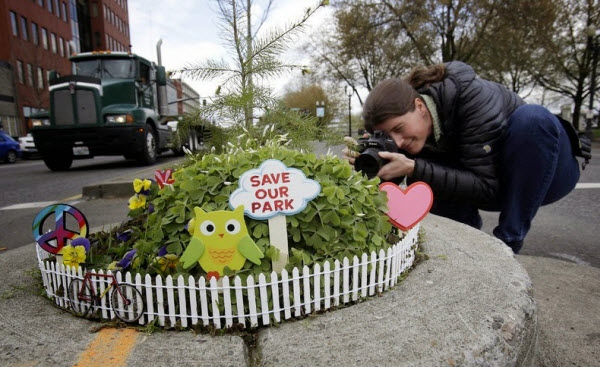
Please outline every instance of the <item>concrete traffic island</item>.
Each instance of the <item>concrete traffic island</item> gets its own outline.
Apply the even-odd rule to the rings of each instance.
[[[443,218],[430,215],[422,223],[425,233],[424,249],[430,259],[421,263],[394,289],[355,305],[275,326],[258,329],[243,338],[237,335],[212,336],[175,331],[156,332],[150,335],[140,332],[127,357],[127,366],[176,364],[182,366],[214,365],[257,366],[339,366],[343,365],[448,366],[482,365],[509,366],[531,365],[535,356],[536,327],[537,315],[528,274],[517,262],[508,248],[486,234]],[[0,294],[0,365],[25,364],[70,366],[81,360],[81,355],[92,346],[101,324],[76,317],[55,307],[32,288],[36,282],[28,275],[35,266],[35,248],[32,244],[0,255]]]
[[[445,366],[485,365],[504,366],[527,366],[533,363],[537,333],[537,317],[531,282],[523,267],[516,261],[511,251],[498,240],[464,225],[430,214],[422,224],[425,231],[424,251],[430,259],[421,263],[394,289],[377,298],[343,309],[311,317],[301,321],[261,330],[258,337],[256,357],[261,365],[344,366],[350,365]]]

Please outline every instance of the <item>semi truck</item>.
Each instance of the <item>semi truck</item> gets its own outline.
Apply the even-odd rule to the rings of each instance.
[[[167,96],[167,75],[164,67],[132,53],[104,51],[94,51],[71,56],[72,75],[59,77],[55,72],[50,72],[49,82],[50,105],[48,111],[32,116],[30,121],[31,129],[35,144],[47,167],[54,171],[69,170],[74,159],[82,159],[105,155],[122,155],[128,159],[136,159],[142,166],[154,163],[158,154],[171,148],[177,154],[182,154],[182,148],[170,146],[176,132],[168,122],[177,120],[178,116],[169,115]]]

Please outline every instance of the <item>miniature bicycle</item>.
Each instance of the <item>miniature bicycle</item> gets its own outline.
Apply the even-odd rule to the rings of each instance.
[[[87,272],[83,279],[75,278],[70,282],[68,289],[68,297],[70,301],[72,310],[79,316],[86,316],[92,305],[100,305],[100,301],[108,292],[112,287],[112,292],[110,298],[110,305],[116,316],[123,321],[128,322],[135,322],[143,315],[144,305],[142,294],[134,287],[128,284],[119,284],[112,274],[101,274]],[[94,277],[110,279],[110,284],[102,293],[96,292],[93,285],[92,277]]]

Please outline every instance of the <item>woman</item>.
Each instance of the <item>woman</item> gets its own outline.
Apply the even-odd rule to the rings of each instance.
[[[539,207],[556,201],[568,194],[575,186],[579,178],[579,166],[573,154],[567,133],[557,118],[542,106],[525,104],[523,100],[500,84],[477,77],[470,66],[461,62],[451,62],[443,65],[415,69],[406,80],[388,79],[378,84],[370,93],[363,107],[363,117],[366,131],[382,130],[392,138],[401,153],[379,152],[380,157],[390,161],[377,172],[380,178],[387,181],[407,176],[410,182],[423,181],[430,185],[434,193],[432,213],[453,219],[480,229],[482,224],[478,209],[501,212],[498,226],[493,230],[495,235],[518,253]]]

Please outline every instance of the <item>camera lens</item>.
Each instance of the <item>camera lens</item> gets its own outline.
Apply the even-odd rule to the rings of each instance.
[[[386,162],[378,155],[378,150],[369,148],[356,158],[354,165],[356,170],[364,173],[370,179],[376,176],[379,170]]]

